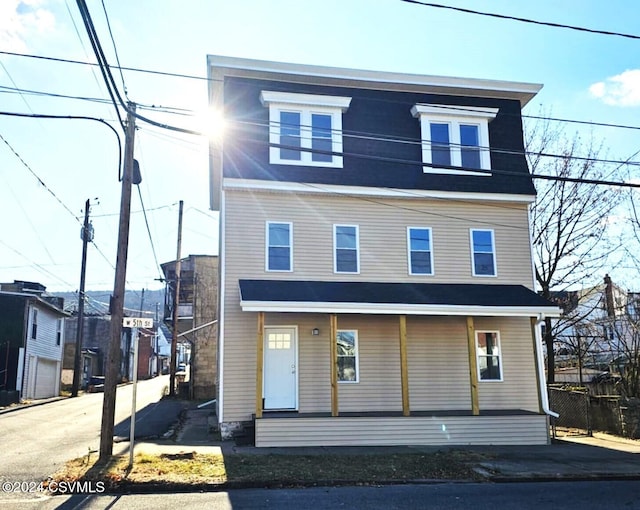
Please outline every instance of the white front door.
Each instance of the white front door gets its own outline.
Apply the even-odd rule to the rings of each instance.
[[[296,327],[265,327],[264,348],[264,382],[263,393],[265,410],[297,409],[297,368]]]

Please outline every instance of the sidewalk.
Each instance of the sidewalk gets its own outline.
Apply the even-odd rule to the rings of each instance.
[[[174,453],[185,452],[257,455],[331,455],[403,453],[413,453],[418,452],[431,453],[447,449],[464,450],[480,453],[486,460],[479,461],[473,468],[489,481],[496,482],[574,480],[640,480],[640,442],[595,432],[593,437],[568,437],[554,440],[550,445],[532,446],[459,446],[443,447],[427,446],[371,447],[312,447],[290,448],[258,448],[251,446],[238,446],[232,441],[217,441],[211,431],[216,421],[210,409],[200,409],[189,409],[174,438],[136,444],[134,451],[150,453]],[[122,444],[123,449],[127,451],[127,444]]]

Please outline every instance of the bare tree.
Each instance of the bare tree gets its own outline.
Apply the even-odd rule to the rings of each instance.
[[[584,143],[578,134],[566,139],[561,129],[553,129],[548,121],[542,120],[535,123],[526,134],[526,144],[530,168],[533,174],[549,176],[557,180],[536,179],[537,200],[532,209],[532,238],[535,261],[535,276],[543,296],[551,300],[553,290],[565,290],[578,283],[582,285],[597,278],[608,257],[619,246],[608,237],[608,218],[611,212],[619,203],[621,195],[619,190],[595,184],[561,180],[565,178],[584,180],[614,180],[619,169],[598,162],[601,148],[591,139]],[[546,319],[545,342],[547,350],[547,381],[553,383],[555,379],[554,370],[555,365],[554,342],[557,333],[551,320]]]
[[[623,313],[608,324],[608,332],[607,337],[610,343],[610,348],[612,355],[612,368],[621,375],[620,392],[624,398],[640,397],[640,294],[629,293],[628,302]]]

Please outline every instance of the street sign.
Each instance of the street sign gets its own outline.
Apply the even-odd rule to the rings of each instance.
[[[153,328],[153,319],[149,318],[129,317],[123,317],[123,327],[136,328]]]

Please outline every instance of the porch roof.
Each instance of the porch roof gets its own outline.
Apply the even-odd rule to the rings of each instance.
[[[487,284],[446,284],[424,283],[360,282],[239,279],[241,306],[243,311],[327,313],[354,313],[377,314],[503,316],[560,316],[560,309],[531,290],[521,285]]]

